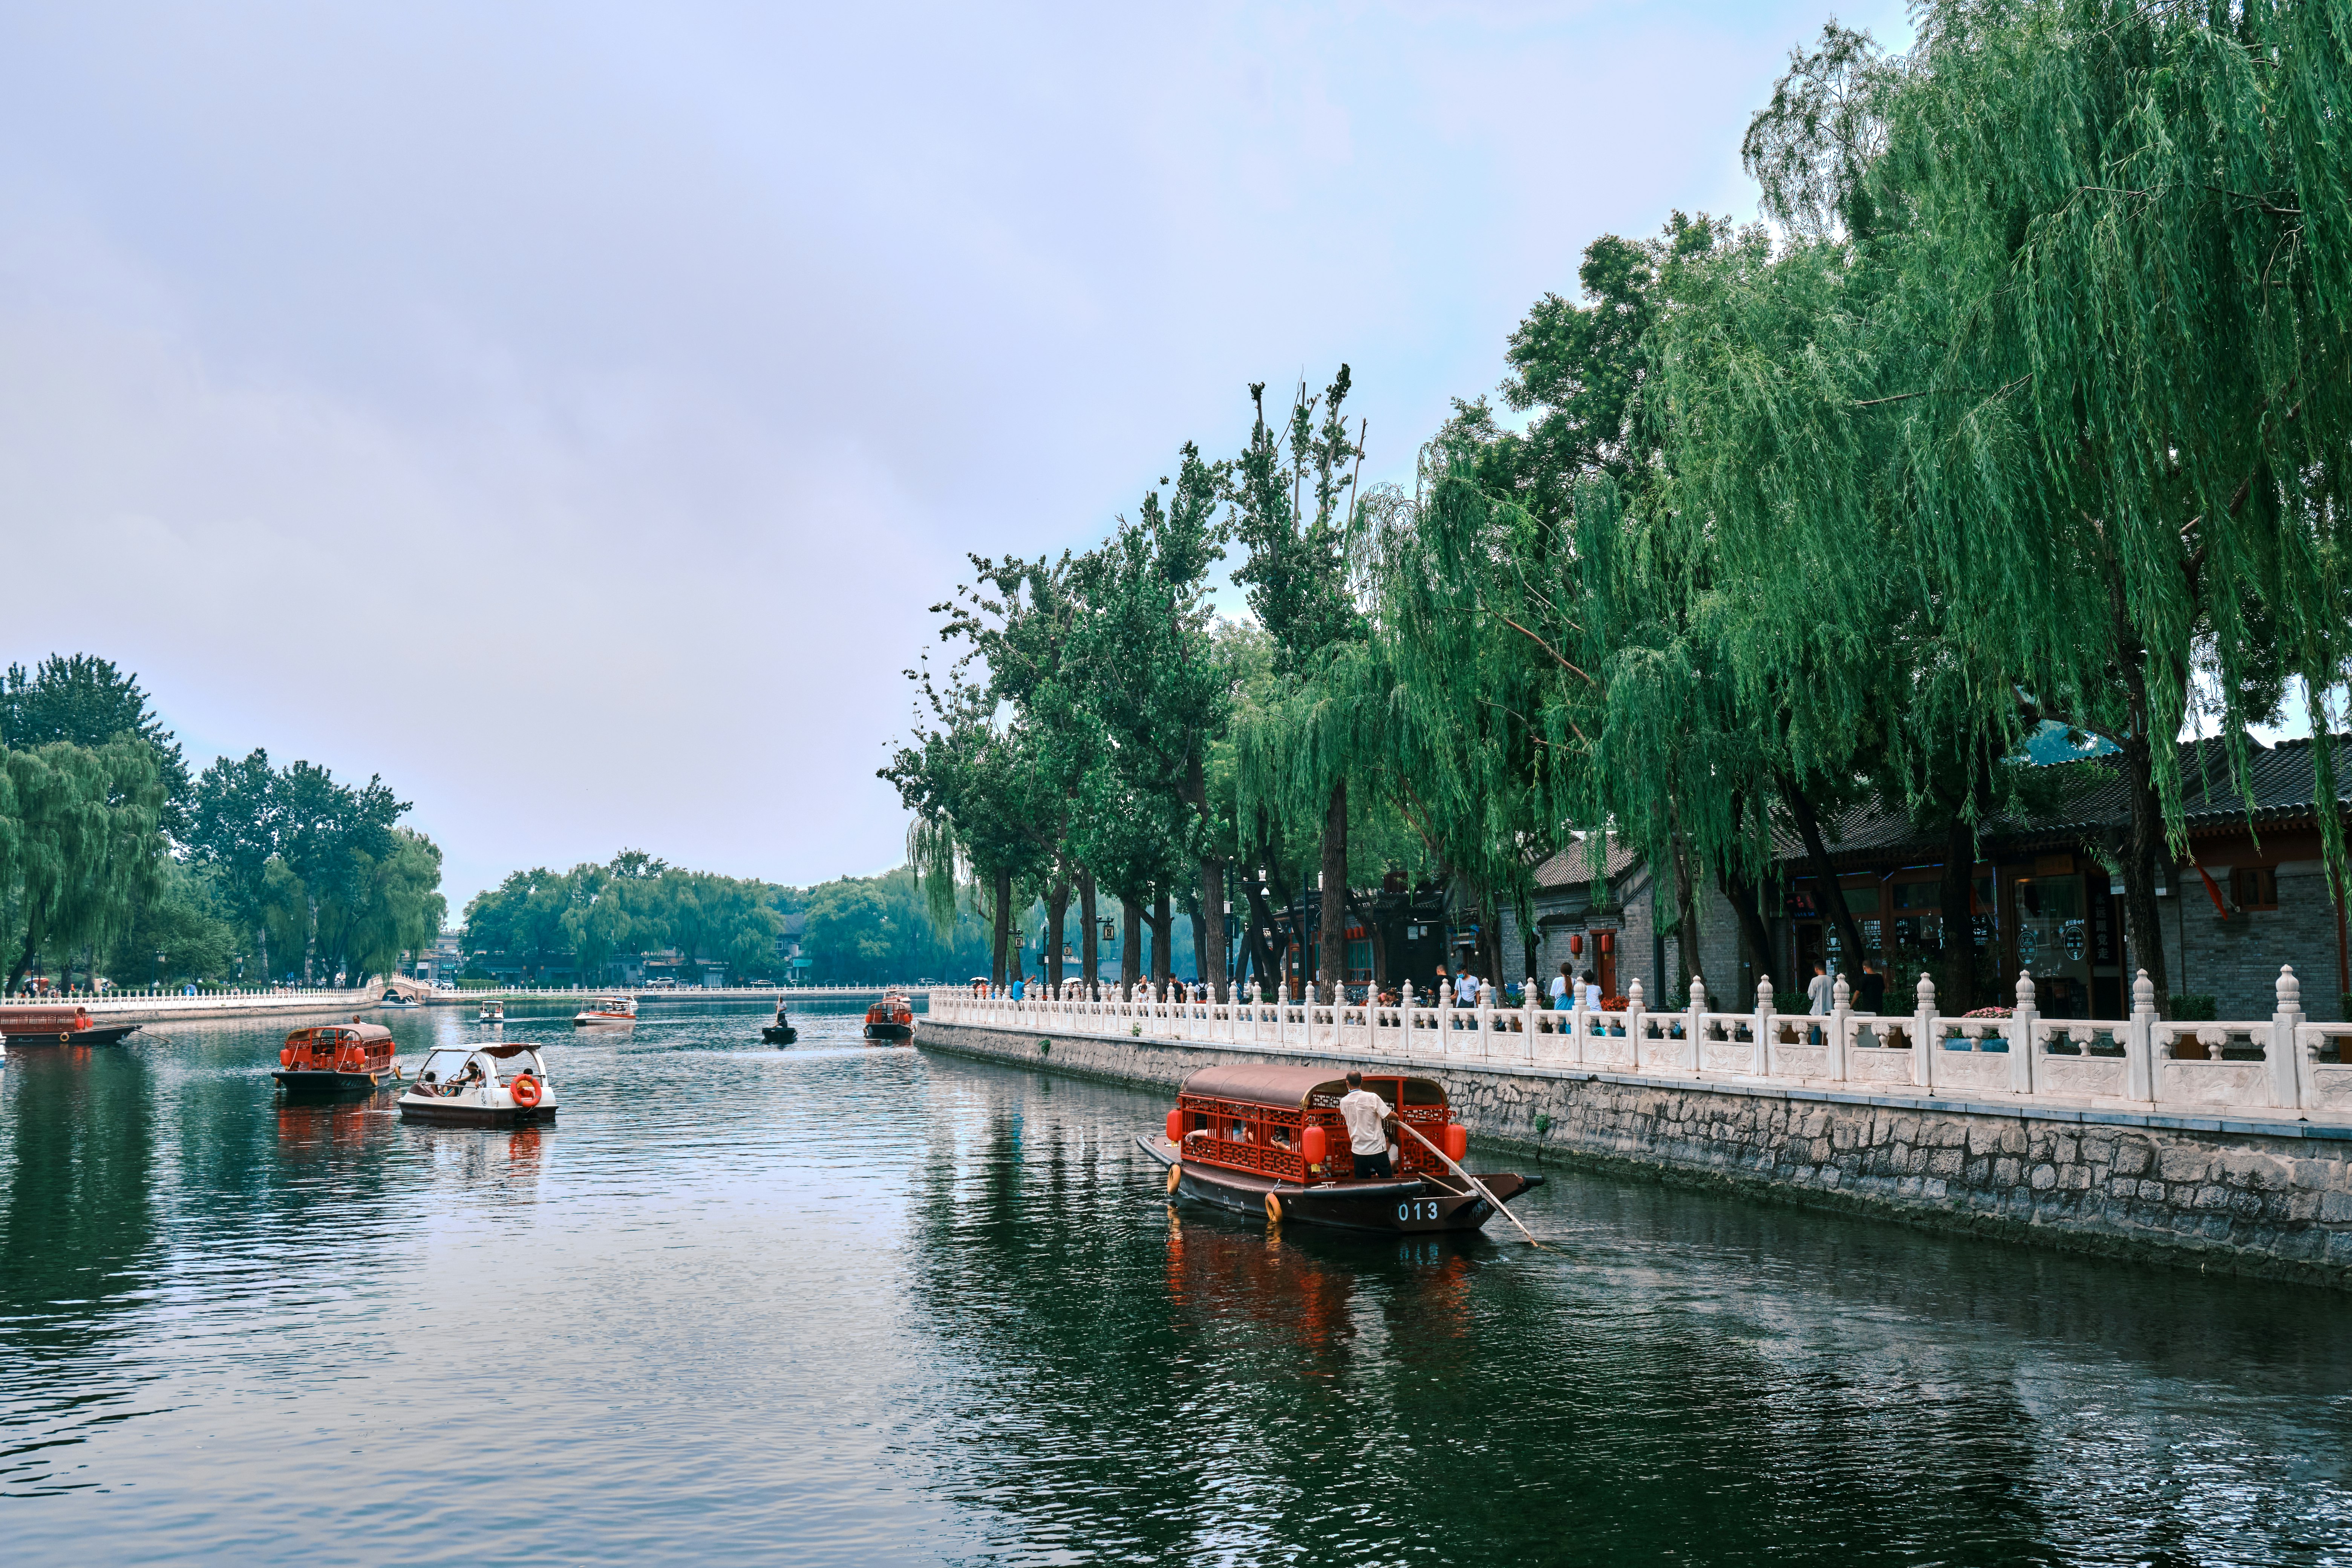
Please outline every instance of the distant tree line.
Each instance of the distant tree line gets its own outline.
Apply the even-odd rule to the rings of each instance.
[[[820,984],[871,984],[960,979],[987,968],[988,928],[968,910],[939,921],[911,868],[801,888],[678,868],[642,850],[628,849],[604,863],[583,863],[561,873],[542,868],[517,871],[467,902],[463,940],[476,977],[488,977],[492,963],[511,968],[527,982],[606,983],[630,963],[657,954],[672,955],[688,984],[708,969],[721,968],[736,982],[793,980],[782,958],[778,941],[797,916],[800,952],[810,966],[799,978]],[[1026,911],[1031,921],[1042,920],[1042,905]]]
[[[425,944],[444,919],[437,847],[397,821],[407,810],[378,779],[352,787],[306,761],[278,770],[260,750],[240,760],[222,759],[192,779],[179,743],[155,715],[137,680],[100,657],[50,655],[33,669],[13,664],[0,679],[0,943],[11,992],[39,973],[61,987],[87,986],[101,975],[119,984],[289,977],[313,984],[391,970],[403,951]]]
[[[1345,417],[1349,371],[1269,417],[1261,384],[1244,449],[1212,462],[1192,447],[1096,550],[1034,561],[972,556],[973,581],[938,610],[953,661],[917,671],[917,728],[884,773],[916,816],[909,852],[941,909],[963,900],[990,921],[1001,974],[1014,909],[1116,889],[1159,930],[1186,910],[1221,989],[1224,906],[1247,913],[1245,961],[1269,924],[1260,906],[1309,878],[1324,888],[1316,978],[1337,983],[1369,859],[1440,879],[1485,936],[1482,973],[1518,972],[1491,943],[1502,907],[1527,914],[1533,869],[1581,829],[1629,842],[1656,868],[1660,922],[1694,973],[1698,889],[1714,883],[1760,953],[1775,836],[1804,846],[1846,952],[1864,946],[1829,863],[1838,814],[1866,796],[1898,802],[1946,848],[1940,929],[1969,931],[1979,827],[2038,784],[2011,759],[2048,721],[2113,742],[2129,826],[2083,844],[2119,879],[2134,960],[2167,992],[2154,892],[2159,852],[2186,851],[2174,738],[2200,704],[2220,722],[2242,785],[2246,726],[2298,715],[2329,733],[2352,666],[2352,24],[2342,0],[1929,0],[1906,57],[1833,24],[1792,59],[1741,148],[1776,230],[1675,212],[1651,239],[1601,236],[1584,251],[1577,299],[1540,299],[1505,345],[1507,417],[1470,400],[1422,446],[1412,489],[1358,485],[1368,432]],[[1221,626],[1208,612],[1208,571],[1234,544],[1255,627]],[[1965,939],[1942,943],[1942,994],[1965,999],[1982,983]],[[2343,825],[2322,814],[2330,874],[2345,893]],[[2315,747],[2321,798],[2334,798],[2331,750]]]
[[[465,942],[469,954],[505,956],[527,980],[544,980],[559,971],[593,984],[615,960],[675,950],[687,969],[722,965],[742,978],[773,977],[784,918],[794,908],[790,890],[762,882],[678,868],[643,851],[626,848],[604,864],[583,863],[561,873],[540,868],[510,873],[498,887],[476,895],[465,910]]]

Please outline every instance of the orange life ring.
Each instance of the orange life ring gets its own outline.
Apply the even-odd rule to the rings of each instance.
[[[510,1088],[511,1096],[517,1104],[525,1108],[533,1108],[540,1104],[541,1098],[541,1089],[537,1080],[526,1073],[519,1076],[512,1082]]]

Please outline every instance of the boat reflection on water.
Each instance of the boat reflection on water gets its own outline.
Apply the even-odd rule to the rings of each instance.
[[[1495,1252],[1494,1243],[1473,1233],[1448,1233],[1383,1242],[1308,1227],[1259,1226],[1195,1211],[1189,1218],[1171,1204],[1168,1208],[1167,1297],[1173,1320],[1201,1325],[1248,1321],[1272,1341],[1287,1340],[1305,1351],[1321,1351],[1340,1345],[1357,1331],[1360,1278],[1368,1266],[1379,1269],[1382,1279],[1376,1310],[1386,1317],[1411,1316],[1417,1338],[1466,1335],[1470,1323],[1470,1289],[1481,1257]]]
[[[383,1106],[362,1100],[341,1100],[287,1098],[278,1102],[276,1126],[278,1148],[282,1157],[291,1160],[313,1159],[325,1152],[358,1152],[369,1147],[371,1131],[381,1139],[398,1120]]]

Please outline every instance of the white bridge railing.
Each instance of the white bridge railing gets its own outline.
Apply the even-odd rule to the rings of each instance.
[[[1408,984],[1399,1005],[1288,1001],[1177,1002],[1139,985],[1132,994],[1016,1000],[940,987],[930,994],[929,1018],[944,1024],[1221,1046],[1255,1046],[1574,1068],[1633,1074],[1918,1091],[2208,1114],[2226,1110],[2302,1112],[2326,1121],[2352,1121],[2352,1025],[2306,1022],[2292,967],[2283,967],[2275,986],[2277,1009],[2267,1021],[2167,1022],[2156,1014],[2153,984],[2141,973],[2128,1020],[2045,1019],[2036,1012],[2031,973],[2020,973],[2017,1006],[2004,1016],[1938,1015],[1932,982],[1923,973],[1910,1015],[1854,1013],[1843,976],[1828,1016],[1779,1014],[1769,978],[1759,982],[1754,1012],[1709,1011],[1703,982],[1693,980],[1688,1009],[1649,1011],[1635,980],[1623,1011],[1496,1007],[1494,986],[1484,987],[1478,1006],[1417,1005]]]

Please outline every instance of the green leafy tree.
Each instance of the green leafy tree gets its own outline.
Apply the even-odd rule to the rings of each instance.
[[[1320,818],[1322,903],[1318,980],[1333,995],[1346,974],[1349,772],[1361,755],[1366,715],[1359,700],[1371,692],[1360,652],[1370,632],[1351,580],[1349,538],[1363,450],[1363,426],[1350,436],[1342,407],[1351,389],[1351,373],[1345,363],[1321,395],[1311,395],[1302,382],[1281,435],[1265,417],[1263,384],[1251,384],[1255,417],[1248,443],[1231,467],[1227,489],[1232,532],[1248,550],[1234,577],[1270,640],[1276,674],[1286,684],[1277,700],[1253,718],[1256,743],[1243,753],[1253,801],[1295,819]]]
[[[29,750],[59,741],[93,748],[127,734],[147,742],[157,752],[157,767],[164,791],[163,830],[176,837],[184,832],[191,782],[180,744],[155,714],[135,675],[125,675],[110,661],[93,655],[48,656],[32,671],[13,663],[0,678],[0,744]]]
[[[0,751],[0,889],[6,889],[11,924],[16,935],[5,989],[14,991],[43,952],[65,955],[70,973],[73,954],[93,951],[127,929],[135,908],[154,890],[163,850],[163,784],[153,746],[126,733],[96,747],[55,741],[37,748]]]

